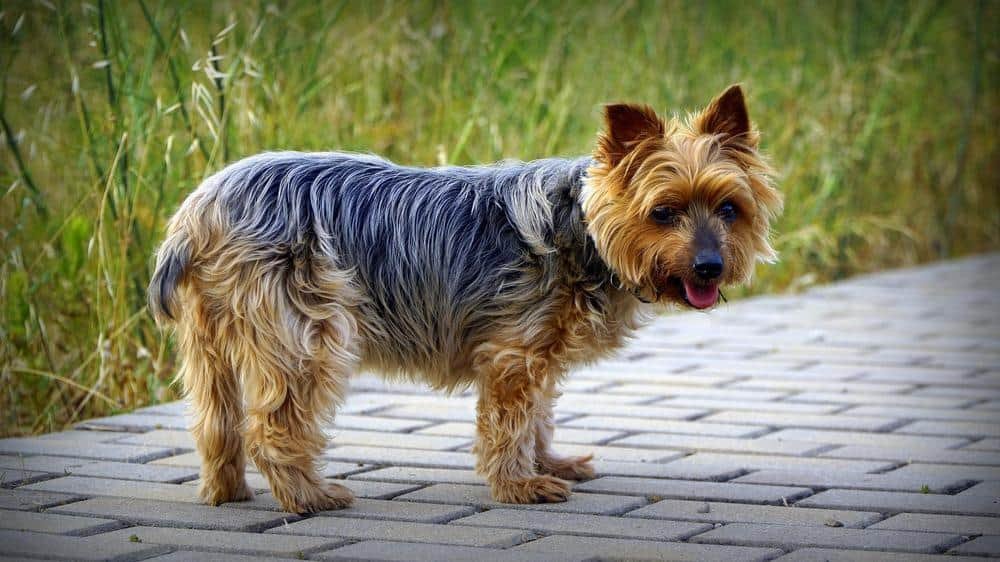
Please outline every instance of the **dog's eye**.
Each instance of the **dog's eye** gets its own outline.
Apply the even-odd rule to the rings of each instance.
[[[732,223],[737,218],[738,212],[737,208],[730,202],[724,202],[717,210],[717,214],[727,223]]]
[[[669,207],[661,206],[653,209],[650,216],[653,221],[659,224],[670,225],[675,222],[676,215],[676,211]]]

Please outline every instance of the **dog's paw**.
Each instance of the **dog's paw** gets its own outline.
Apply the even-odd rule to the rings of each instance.
[[[571,492],[571,483],[561,479],[547,474],[523,479],[495,482],[491,486],[492,495],[496,501],[504,503],[526,504],[533,503],[553,503],[566,501]]]
[[[278,501],[287,512],[303,514],[331,510],[337,510],[349,507],[354,502],[354,495],[349,489],[341,485],[325,481],[322,485],[307,492],[300,491],[300,496],[295,498],[291,501]]]
[[[254,491],[243,481],[226,484],[220,482],[212,483],[203,481],[199,488],[199,496],[203,503],[214,506],[230,502],[238,502],[250,500],[254,497]]]
[[[592,463],[593,455],[591,455],[564,458],[554,457],[550,457],[540,462],[538,467],[540,472],[554,476],[561,479],[580,481],[593,479],[596,475],[595,470]]]

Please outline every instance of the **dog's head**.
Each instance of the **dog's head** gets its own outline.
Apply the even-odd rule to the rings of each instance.
[[[720,285],[748,282],[756,261],[774,261],[776,255],[769,242],[770,222],[781,211],[782,197],[773,185],[771,169],[758,151],[758,134],[750,123],[741,87],[731,86],[700,112],[683,121],[664,122],[648,105],[616,104],[605,106],[606,129],[599,137],[583,196],[583,208],[589,232],[601,256],[624,285],[644,300],[685,304],[701,309],[712,307],[718,301]]]

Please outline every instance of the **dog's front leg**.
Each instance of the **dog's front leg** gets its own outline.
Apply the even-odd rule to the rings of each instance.
[[[557,454],[552,448],[552,444],[554,429],[554,415],[553,411],[554,403],[560,394],[556,389],[554,376],[548,382],[544,390],[534,423],[535,429],[535,459],[538,472],[542,474],[548,474],[567,480],[588,480],[596,477],[592,462],[593,455],[566,457]]]
[[[530,359],[521,354],[512,354],[507,351],[499,356],[495,356],[480,369],[480,395],[477,408],[477,440],[475,451],[477,458],[477,471],[488,480],[494,500],[507,503],[564,502],[570,493],[570,483],[551,475],[538,475],[535,464],[536,420],[545,404],[544,390],[546,382],[546,372],[532,372]]]

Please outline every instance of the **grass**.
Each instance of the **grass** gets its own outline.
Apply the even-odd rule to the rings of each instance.
[[[997,77],[1000,72],[1000,5],[992,2],[642,2],[566,4],[555,2],[316,3],[174,2],[159,0],[5,3],[0,19],[0,163],[0,299],[0,435],[53,430],[83,418],[176,398],[172,349],[143,308],[152,255],[171,210],[207,175],[234,159],[270,148],[369,150],[411,164],[471,163],[589,153],[602,101],[642,100],[668,112],[695,109],[732,82],[743,82],[786,195],[786,213],[777,226],[781,265],[762,269],[751,291],[794,290],[861,272],[1000,247]]]

